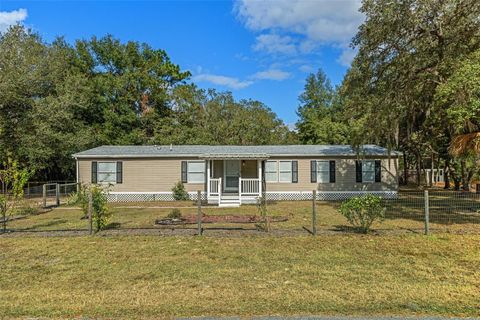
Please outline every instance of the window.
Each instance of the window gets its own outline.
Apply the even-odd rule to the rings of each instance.
[[[116,162],[98,162],[97,177],[97,183],[115,183],[116,181],[116,176],[117,166]]]
[[[205,162],[203,161],[188,161],[187,164],[187,182],[190,183],[204,183],[205,181]]]
[[[265,166],[265,178],[266,182],[276,182],[278,181],[277,170],[277,161],[266,161]]]
[[[320,183],[329,183],[330,181],[330,162],[328,161],[317,161],[317,182]]]
[[[292,182],[292,162],[290,161],[279,161],[279,182]]]
[[[375,182],[375,161],[362,161],[362,181],[365,182]]]

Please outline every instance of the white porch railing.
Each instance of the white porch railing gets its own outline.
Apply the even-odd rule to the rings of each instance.
[[[217,196],[221,196],[222,188],[222,179],[220,178],[215,178],[217,179],[211,178],[209,180],[209,184],[208,197],[212,196],[216,197]]]
[[[245,195],[254,195],[258,196],[260,193],[260,179],[256,178],[252,179],[239,178],[239,192],[240,196]]]

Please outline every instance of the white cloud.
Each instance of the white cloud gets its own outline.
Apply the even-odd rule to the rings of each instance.
[[[269,70],[258,72],[253,75],[252,78],[262,80],[270,80],[281,81],[289,78],[292,75],[288,72],[287,72],[277,69],[269,69]]]
[[[254,47],[256,50],[262,49],[268,52],[281,48],[277,52],[289,53],[294,52],[309,53],[320,45],[325,45],[346,48],[357,31],[358,27],[364,20],[363,14],[358,11],[362,0],[318,0],[314,1],[300,0],[237,0],[234,9],[238,17],[249,30],[263,33],[257,37],[257,42]],[[269,42],[275,42],[276,46],[272,44],[268,46]],[[341,61],[346,61],[344,56]]]
[[[312,66],[308,65],[301,65],[299,68],[299,70],[305,73],[311,73],[315,70],[314,69]]]
[[[264,51],[268,53],[295,54],[297,51],[296,46],[291,37],[287,36],[282,36],[275,34],[262,34],[258,36],[257,35],[255,44],[253,46],[254,51]]]
[[[6,31],[10,26],[24,21],[27,17],[27,10],[25,9],[19,9],[12,11],[8,12],[4,11],[0,11],[0,33]]]
[[[192,77],[192,81],[204,82],[208,82],[213,84],[222,86],[227,87],[231,89],[242,89],[247,87],[254,83],[248,80],[243,81],[238,79],[238,78],[219,75],[209,74],[199,74]]]
[[[351,63],[355,57],[357,52],[354,50],[350,48],[344,48],[340,56],[337,60],[340,64],[347,67],[351,65]]]

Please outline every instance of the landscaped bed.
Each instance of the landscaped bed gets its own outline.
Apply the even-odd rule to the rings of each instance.
[[[288,217],[280,216],[268,217],[265,219],[260,216],[256,215],[207,215],[202,212],[201,219],[201,223],[256,223],[268,220],[268,222],[284,222],[288,220]],[[164,218],[156,219],[155,223],[159,225],[175,225],[190,224],[194,224],[198,223],[196,215],[190,215],[186,216],[183,216],[179,218]]]

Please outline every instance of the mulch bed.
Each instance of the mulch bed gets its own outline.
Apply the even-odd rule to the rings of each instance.
[[[238,223],[242,224],[263,222],[263,218],[259,216],[253,215],[210,215],[202,214],[201,223]],[[190,215],[188,216],[184,216],[179,219],[165,218],[157,219],[154,223],[161,225],[170,225],[193,224],[197,223],[197,215]],[[288,220],[288,218],[284,216],[278,216],[276,217],[267,217],[269,222],[284,222]]]

